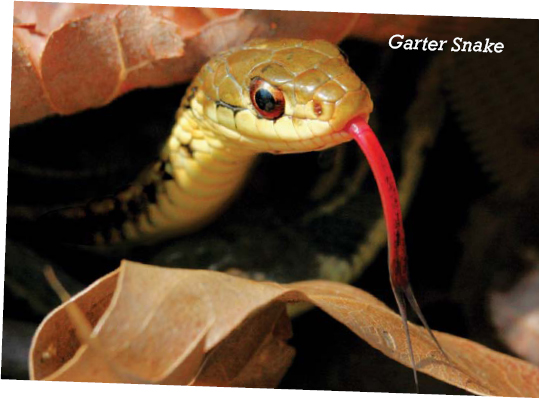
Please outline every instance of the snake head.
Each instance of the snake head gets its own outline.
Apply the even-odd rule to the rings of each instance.
[[[247,43],[241,47],[226,51],[211,59],[202,69],[191,85],[192,96],[186,96],[184,106],[191,110],[199,125],[210,135],[230,146],[253,152],[292,153],[322,150],[350,140],[351,135],[341,132],[347,123],[357,115],[367,119],[373,107],[368,89],[351,68],[337,46],[322,40],[309,41],[293,39],[258,39]]]

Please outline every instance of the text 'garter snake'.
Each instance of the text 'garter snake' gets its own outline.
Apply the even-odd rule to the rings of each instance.
[[[71,235],[76,244],[106,245],[157,239],[195,231],[211,221],[227,206],[243,183],[258,154],[262,153],[283,154],[320,151],[355,139],[365,153],[374,173],[381,194],[388,233],[391,282],[407,334],[410,356],[417,385],[416,369],[407,325],[406,297],[440,349],[417,304],[408,280],[407,259],[399,200],[395,182],[384,153],[366,122],[373,107],[368,89],[357,76],[337,47],[322,40],[306,41],[291,39],[267,40],[260,39],[217,55],[204,66],[189,87],[177,113],[176,122],[157,162],[149,166],[129,188],[110,198],[93,201],[82,207],[68,208],[50,216],[68,219],[78,225],[81,236]]]

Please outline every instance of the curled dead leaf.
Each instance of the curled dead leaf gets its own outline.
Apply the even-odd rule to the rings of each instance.
[[[50,314],[35,333],[30,356],[31,375],[32,379],[116,382],[143,382],[202,385],[263,387],[275,387],[292,361],[294,351],[285,342],[291,335],[289,320],[285,315],[285,303],[304,301],[314,304],[348,327],[360,337],[389,357],[409,367],[410,363],[400,317],[370,294],[345,284],[325,281],[309,281],[283,285],[266,282],[256,282],[212,271],[168,269],[125,261],[118,270],[104,277]],[[442,333],[435,333],[451,360],[451,364],[440,354],[423,328],[411,324],[411,333],[419,370],[443,381],[477,394],[534,397],[539,396],[539,369],[529,363],[494,351],[471,341]],[[94,329],[90,341],[79,344],[65,308],[76,303],[87,316]]]

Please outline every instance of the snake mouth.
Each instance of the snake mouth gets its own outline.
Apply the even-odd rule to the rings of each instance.
[[[348,132],[341,131],[301,140],[290,140],[286,141],[280,140],[265,140],[265,145],[268,147],[263,151],[274,154],[287,154],[302,153],[316,151],[322,151],[336,146],[352,140],[352,136]]]
[[[267,148],[263,151],[275,154],[295,153],[299,153],[315,151],[322,151],[339,145],[351,141],[353,137],[346,128],[351,122],[360,118],[368,123],[369,114],[365,113],[359,113],[346,119],[335,122],[330,125],[332,129],[331,132],[314,135],[311,137],[302,139],[300,138],[291,139],[275,138],[256,138],[247,136],[249,140],[253,139],[260,142],[264,142]]]

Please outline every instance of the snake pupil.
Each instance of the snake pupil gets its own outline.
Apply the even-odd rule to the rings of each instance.
[[[275,99],[269,91],[265,89],[261,89],[256,92],[255,97],[255,101],[258,107],[259,108],[267,112],[270,112],[274,110],[276,105]]]
[[[251,83],[250,92],[251,100],[257,112],[263,117],[267,119],[277,119],[283,115],[285,106],[284,97],[282,91],[263,80],[259,78],[254,78]]]

